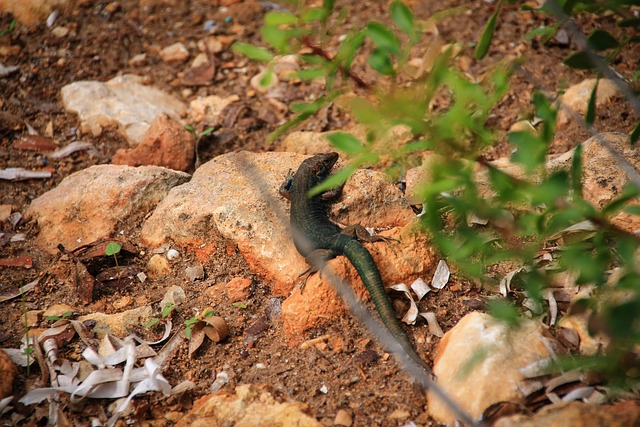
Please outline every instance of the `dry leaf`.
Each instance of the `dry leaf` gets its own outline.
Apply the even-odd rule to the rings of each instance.
[[[450,276],[450,271],[445,261],[441,259],[438,264],[432,280],[431,286],[437,289],[442,289],[446,285],[449,280]]]

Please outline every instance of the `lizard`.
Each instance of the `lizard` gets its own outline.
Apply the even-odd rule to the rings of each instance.
[[[371,236],[365,228],[358,224],[342,229],[328,218],[326,210],[329,203],[338,198],[342,192],[342,186],[314,196],[309,196],[309,191],[328,177],[339,157],[338,153],[332,152],[324,154],[317,154],[304,160],[294,175],[290,174],[280,188],[280,194],[291,202],[290,223],[295,247],[311,267],[303,274],[317,272],[316,266],[339,255],[344,255],[356,269],[372,299],[379,315],[386,328],[400,343],[403,349],[411,359],[430,374],[430,369],[424,360],[415,352],[409,339],[402,328],[388,297],[378,268],[371,254],[359,241],[385,241],[394,240],[381,236]]]

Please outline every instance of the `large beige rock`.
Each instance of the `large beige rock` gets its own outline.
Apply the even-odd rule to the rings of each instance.
[[[288,170],[305,158],[294,154],[273,153],[257,154],[246,152],[221,155],[198,168],[189,183],[174,188],[142,226],[141,240],[151,247],[158,247],[169,241],[195,251],[200,261],[206,262],[210,254],[215,250],[216,240],[223,238],[233,241],[254,271],[261,273],[276,283],[276,288],[282,292],[289,287],[297,272],[304,270],[306,264],[291,242],[285,201],[278,193],[279,186],[285,178]]]
[[[0,11],[4,12],[8,12],[12,14],[23,24],[28,25],[34,25],[45,21],[50,14],[55,9],[61,11],[70,10],[78,2],[75,0],[0,0]]]
[[[170,188],[183,183],[189,179],[188,174],[154,166],[135,167],[110,165],[98,165],[77,172],[64,179],[58,186],[32,201],[26,212],[27,218],[37,220],[39,228],[38,243],[42,248],[51,253],[56,253],[57,244],[62,244],[69,250],[94,241],[110,237],[117,231],[116,226],[137,214],[148,212],[167,195]]]
[[[293,152],[302,154],[311,155],[318,153],[323,153],[330,152],[335,150],[326,138],[327,132],[300,131],[296,131],[287,135],[282,142],[279,147],[282,151]]]
[[[595,78],[587,79],[579,83],[568,88],[563,95],[559,99],[561,103],[569,108],[583,117],[586,113],[590,97],[596,82]],[[604,107],[609,101],[613,97],[618,93],[617,89],[612,80],[602,78],[599,82],[596,97],[596,111],[600,108]],[[563,126],[570,122],[574,118],[567,112],[562,107],[559,111],[557,120],[558,126]]]
[[[640,151],[638,144],[630,145],[628,134],[618,133],[601,133],[583,143],[583,195],[585,199],[597,208],[601,208],[620,196],[629,182],[629,178],[623,164],[610,153],[603,145],[605,141],[626,159],[631,165],[637,176],[640,172]],[[616,225],[632,233],[640,231],[640,217],[622,212],[618,212],[610,220]],[[640,205],[640,199],[631,200],[627,205]]]
[[[323,425],[314,418],[306,414],[308,410],[306,405],[294,401],[280,403],[276,401],[267,386],[255,385],[241,385],[235,388],[235,393],[225,390],[205,396],[197,400],[190,412],[177,422],[177,427],[201,427],[231,425],[238,427],[268,426],[275,427],[322,427]]]
[[[85,133],[90,133],[96,136],[100,135],[104,127],[111,126],[117,126],[122,135],[128,140],[131,146],[137,145],[149,128],[151,123],[160,113],[164,113],[176,121],[186,112],[186,106],[178,99],[156,88],[142,84],[140,77],[133,75],[122,75],[105,82],[91,81],[83,81],[75,82],[65,86],[61,90],[61,95],[65,108],[69,111],[78,114],[81,122],[81,130]]]
[[[383,281],[387,286],[402,283],[410,283],[419,277],[426,281],[427,270],[435,268],[436,260],[433,248],[427,241],[424,233],[411,224],[401,228],[395,228],[381,234],[397,239],[400,243],[390,243],[378,242],[365,245],[372,255],[380,271]],[[319,326],[334,322],[337,316],[347,315],[348,309],[340,299],[324,275],[316,273],[308,279],[303,292],[297,287],[282,305],[282,319],[287,342],[291,345],[296,345],[306,338],[305,333]],[[361,301],[370,297],[356,270],[345,257],[339,257],[328,262],[327,268],[351,286]],[[401,294],[397,293],[396,297],[405,298]],[[405,313],[397,313],[400,318]]]
[[[541,323],[527,320],[519,329],[512,330],[487,314],[474,312],[467,315],[453,328],[445,334],[438,346],[433,370],[439,384],[473,419],[479,419],[485,409],[496,402],[505,401],[519,402],[524,398],[519,389],[519,384],[523,379],[520,369],[536,361],[551,357],[541,339]],[[445,404],[430,393],[428,410],[432,417],[443,423],[452,423],[456,418]]]
[[[194,135],[183,127],[180,123],[161,112],[151,124],[149,129],[138,146],[133,149],[119,149],[112,159],[112,164],[122,164],[131,166],[152,165],[165,167],[175,170],[186,172],[192,167],[195,159],[195,140]]]
[[[295,170],[306,157],[291,153],[257,153],[241,152],[219,156],[197,169],[191,181],[173,189],[143,226],[141,238],[147,245],[157,247],[170,240],[179,245],[191,247],[202,262],[206,261],[215,248],[216,239],[222,238],[234,241],[254,272],[261,274],[274,283],[274,292],[285,295],[289,293],[298,274],[306,269],[306,261],[296,252],[289,229],[288,203],[277,191],[290,170]],[[348,223],[353,219],[362,219],[362,225],[382,228],[398,225],[409,220],[411,213],[405,202],[401,204],[401,195],[393,193],[393,185],[385,181],[382,174],[359,170],[353,177],[354,182],[367,182],[365,191],[353,191],[346,186],[342,201],[335,206],[338,222]],[[377,194],[380,190],[384,195],[384,201]],[[361,218],[357,218],[358,211],[362,211]]]
[[[228,106],[240,100],[239,95],[232,95],[224,98],[217,95],[212,95],[195,99],[190,102],[189,107],[189,123],[198,123],[219,124],[222,119],[222,113]]]
[[[144,306],[122,312],[113,314],[97,313],[92,313],[78,318],[79,321],[84,322],[90,320],[96,322],[92,329],[98,339],[102,339],[108,333],[120,338],[124,338],[129,335],[131,329],[139,328],[148,324],[154,315],[154,311],[151,306]]]
[[[494,427],[582,427],[596,426],[617,427],[638,426],[640,422],[640,404],[636,401],[627,401],[611,405],[593,405],[580,402],[570,402],[546,406],[534,415],[515,415],[500,419],[495,423]]]

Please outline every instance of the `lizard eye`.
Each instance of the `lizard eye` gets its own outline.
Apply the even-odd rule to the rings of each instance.
[[[291,176],[288,176],[282,186],[283,189],[286,190],[290,190],[292,186],[294,178],[292,174]]]

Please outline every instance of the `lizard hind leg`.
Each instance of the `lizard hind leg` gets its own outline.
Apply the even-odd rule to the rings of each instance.
[[[320,272],[320,278],[322,278],[321,271],[327,261],[335,257],[336,253],[331,250],[327,249],[316,249],[309,254],[306,258],[307,262],[310,266],[310,267],[299,275],[298,279],[303,276],[305,276],[300,288],[302,294],[308,280],[310,276],[317,272]]]

